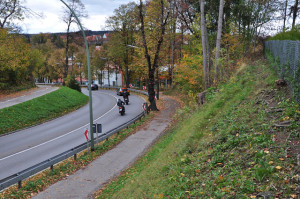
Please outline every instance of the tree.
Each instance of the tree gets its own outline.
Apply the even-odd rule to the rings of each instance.
[[[28,72],[29,70],[31,73],[30,66],[30,59],[31,49],[29,45],[25,42],[25,38],[16,34],[9,34],[7,30],[3,29],[0,29],[0,44],[1,42],[0,49],[0,89],[6,89],[12,86],[18,86],[24,83],[28,83],[32,80]]]
[[[68,8],[64,8],[64,14],[62,18],[62,19],[67,25],[67,30],[65,50],[65,64],[64,73],[64,78],[66,78],[68,74],[68,69],[69,63],[68,61],[69,57],[69,53],[70,35],[70,30],[71,26],[73,23],[77,23],[75,16],[73,16],[73,14]],[[87,13],[86,13],[84,4],[80,1],[82,0],[68,0],[69,4],[69,6],[75,13],[79,19],[81,19],[87,17]]]
[[[206,27],[206,23],[204,11],[204,0],[198,0],[200,1],[201,15],[201,36],[202,42],[203,60],[203,67],[204,81],[205,89],[209,88],[209,75],[208,71],[207,56],[207,48],[208,42],[206,41],[207,35]]]
[[[216,83],[218,79],[218,70],[219,72],[218,65],[218,61],[220,53],[221,40],[222,30],[223,15],[224,1],[225,0],[220,0],[219,14],[218,25],[217,37],[216,44],[216,48],[215,65],[215,73],[214,82]]]
[[[289,12],[293,14],[292,19],[292,29],[296,28],[295,27],[295,24],[298,13],[298,10],[300,10],[300,7],[298,7],[299,3],[299,0],[295,0],[295,3],[290,9],[291,12]]]
[[[135,39],[134,34],[136,31],[136,5],[133,1],[132,3],[121,5],[118,9],[114,10],[114,16],[108,18],[106,22],[108,27],[110,27],[113,31],[111,38],[110,47],[118,51],[118,53],[114,52],[120,57],[121,63],[122,68],[125,69],[125,78],[126,86],[129,87],[130,80],[129,66],[132,60],[131,58],[133,50],[130,46],[135,43]]]
[[[0,0],[0,28],[8,28],[13,26],[12,20],[23,20],[24,10],[26,8],[21,5],[21,0]]]
[[[139,11],[140,20],[141,24],[141,32],[143,45],[144,49],[145,57],[147,61],[148,69],[148,78],[149,76],[148,91],[150,104],[149,109],[156,111],[158,110],[156,105],[155,98],[155,93],[154,89],[155,81],[155,72],[158,68],[159,55],[164,38],[166,27],[169,17],[170,11],[165,5],[165,0],[155,0],[151,1],[147,8],[145,10],[142,0],[140,0]],[[149,42],[150,39],[153,42]],[[150,51],[152,48],[153,52]],[[149,13],[151,11],[154,13]],[[146,17],[150,15],[151,17]],[[152,10],[149,9],[152,8]],[[147,24],[144,23],[147,22]]]

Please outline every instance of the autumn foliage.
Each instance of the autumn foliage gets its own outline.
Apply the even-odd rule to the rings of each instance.
[[[30,81],[30,76],[28,72],[30,70],[31,60],[30,61],[31,50],[29,45],[25,43],[25,39],[18,35],[14,34],[10,34],[4,29],[0,29],[0,85],[0,89],[6,88],[12,85],[19,85],[24,83]]]

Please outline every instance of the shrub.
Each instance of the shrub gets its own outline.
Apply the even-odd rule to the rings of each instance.
[[[81,88],[78,82],[76,81],[74,76],[68,75],[65,81],[66,86],[70,88],[78,91],[81,92]]]

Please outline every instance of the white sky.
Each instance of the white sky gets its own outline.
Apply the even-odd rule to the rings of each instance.
[[[43,13],[43,18],[33,17],[27,18],[23,21],[18,23],[22,28],[22,33],[29,33],[66,32],[66,26],[61,19],[61,17],[63,14],[63,8],[66,8],[64,4],[59,0],[26,0],[25,5],[28,8],[37,13]],[[113,15],[113,11],[121,5],[126,4],[133,1],[137,3],[137,0],[81,0],[84,5],[89,17],[81,21],[82,25],[89,30],[93,30],[96,31],[101,30],[105,30],[105,24],[106,18]],[[76,32],[78,29],[75,25],[73,29]],[[67,0],[64,1],[67,2]]]

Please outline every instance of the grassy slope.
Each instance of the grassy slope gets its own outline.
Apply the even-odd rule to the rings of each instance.
[[[179,118],[188,117],[188,119],[182,120],[171,130],[150,150],[148,154],[139,160],[137,164],[117,179],[98,192],[98,198],[226,198],[255,198],[260,194],[265,196],[269,194],[282,198],[296,197],[296,176],[297,172],[296,161],[293,153],[297,148],[292,144],[299,142],[299,120],[300,114],[298,105],[286,99],[284,93],[273,87],[276,78],[274,72],[264,63],[258,62],[241,69],[228,84],[221,86],[218,92],[211,92],[207,95],[209,102],[198,111],[179,116]],[[274,125],[283,121],[290,121],[290,127],[274,127]]]
[[[0,109],[0,134],[2,134],[20,129],[40,123],[54,118],[65,114],[77,109],[82,106],[88,102],[88,97],[77,91],[70,89],[66,87],[62,87],[56,91],[50,93],[45,95],[23,103],[15,105],[11,107]]]

